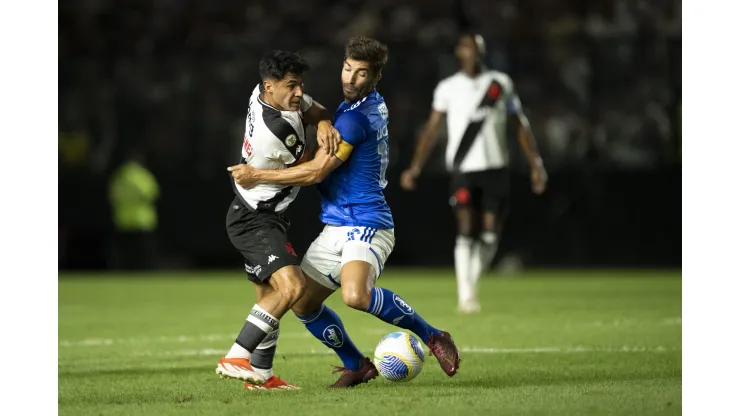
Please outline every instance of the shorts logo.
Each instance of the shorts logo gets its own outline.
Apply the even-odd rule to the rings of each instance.
[[[270,255],[268,258],[268,265],[272,263],[275,260],[279,258],[279,257],[274,255]]]
[[[398,295],[394,294],[393,296],[393,300],[396,306],[406,315],[412,315],[414,314],[414,310],[401,298]]]
[[[347,241],[351,241],[355,240],[355,235],[358,235],[362,233],[362,231],[358,228],[353,228],[352,230],[347,233]]]
[[[456,203],[465,204],[470,203],[471,197],[469,190],[465,188],[460,188],[456,191],[455,196]]]
[[[295,134],[291,134],[285,139],[285,143],[287,147],[291,147],[295,145],[297,141],[297,137]]]
[[[245,271],[250,274],[253,274],[258,277],[261,272],[261,267],[262,266],[258,265],[254,267],[245,264]]]
[[[322,335],[324,339],[327,344],[336,348],[343,346],[343,335],[341,331],[337,325],[333,324],[325,328]]]
[[[295,257],[297,257],[297,255],[291,243],[289,241],[285,246],[287,252]]]

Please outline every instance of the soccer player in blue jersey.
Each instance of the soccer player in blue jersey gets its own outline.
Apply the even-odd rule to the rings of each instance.
[[[341,80],[345,99],[334,114],[334,126],[343,137],[336,154],[317,153],[311,161],[287,169],[275,170],[262,170],[242,165],[230,168],[238,184],[246,188],[263,183],[304,186],[318,183],[322,207],[320,219],[326,226],[309,248],[301,263],[302,270],[309,277],[305,294],[292,308],[299,319],[315,337],[338,354],[343,363],[342,375],[331,387],[351,387],[377,377],[378,373],[371,360],[363,355],[351,341],[336,313],[324,304],[325,299],[340,287],[343,302],[352,308],[367,312],[390,324],[412,331],[424,341],[448,377],[456,374],[459,364],[459,353],[449,333],[431,326],[406,302],[391,290],[374,286],[395,243],[393,218],[383,193],[387,182],[385,172],[388,165],[388,109],[383,98],[375,89],[387,60],[387,47],[376,40],[365,37],[352,38],[346,47]]]

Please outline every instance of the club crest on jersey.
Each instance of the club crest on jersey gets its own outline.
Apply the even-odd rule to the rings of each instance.
[[[339,328],[336,324],[332,324],[325,328],[322,335],[324,339],[327,344],[336,348],[343,346],[343,334]]]
[[[387,120],[388,116],[388,110],[386,105],[384,102],[379,105],[378,106],[378,111],[381,116],[384,120]]]
[[[394,294],[393,296],[393,300],[396,306],[406,315],[412,315],[414,314],[414,310],[401,298],[398,295]]]
[[[285,143],[287,147],[291,147],[295,145],[297,141],[297,137],[295,134],[291,134],[285,139]]]
[[[497,82],[493,82],[491,86],[489,88],[487,92],[487,95],[492,99],[496,99],[499,97],[501,90],[501,85]]]

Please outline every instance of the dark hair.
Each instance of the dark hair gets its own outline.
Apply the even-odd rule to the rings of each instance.
[[[486,52],[486,47],[485,42],[482,36],[477,32],[470,29],[466,29],[459,32],[458,41],[463,38],[466,37],[470,38],[475,43],[479,56],[481,57],[485,56]]]
[[[309,65],[301,56],[294,52],[276,50],[264,56],[261,60],[259,66],[260,77],[264,80],[282,80],[289,73],[301,76],[310,69]]]
[[[387,46],[376,40],[368,37],[360,36],[351,38],[345,48],[344,60],[349,59],[369,62],[372,70],[373,74],[377,74],[384,68],[387,63],[388,57],[388,50]]]

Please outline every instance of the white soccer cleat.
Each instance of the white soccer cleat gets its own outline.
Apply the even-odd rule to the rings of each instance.
[[[229,378],[238,379],[254,385],[261,385],[267,382],[265,378],[254,370],[249,360],[245,358],[230,358],[222,357],[217,366],[216,373],[222,378]]]
[[[479,303],[476,299],[472,299],[459,304],[458,309],[460,313],[467,314],[472,314],[480,312],[481,308]]]

